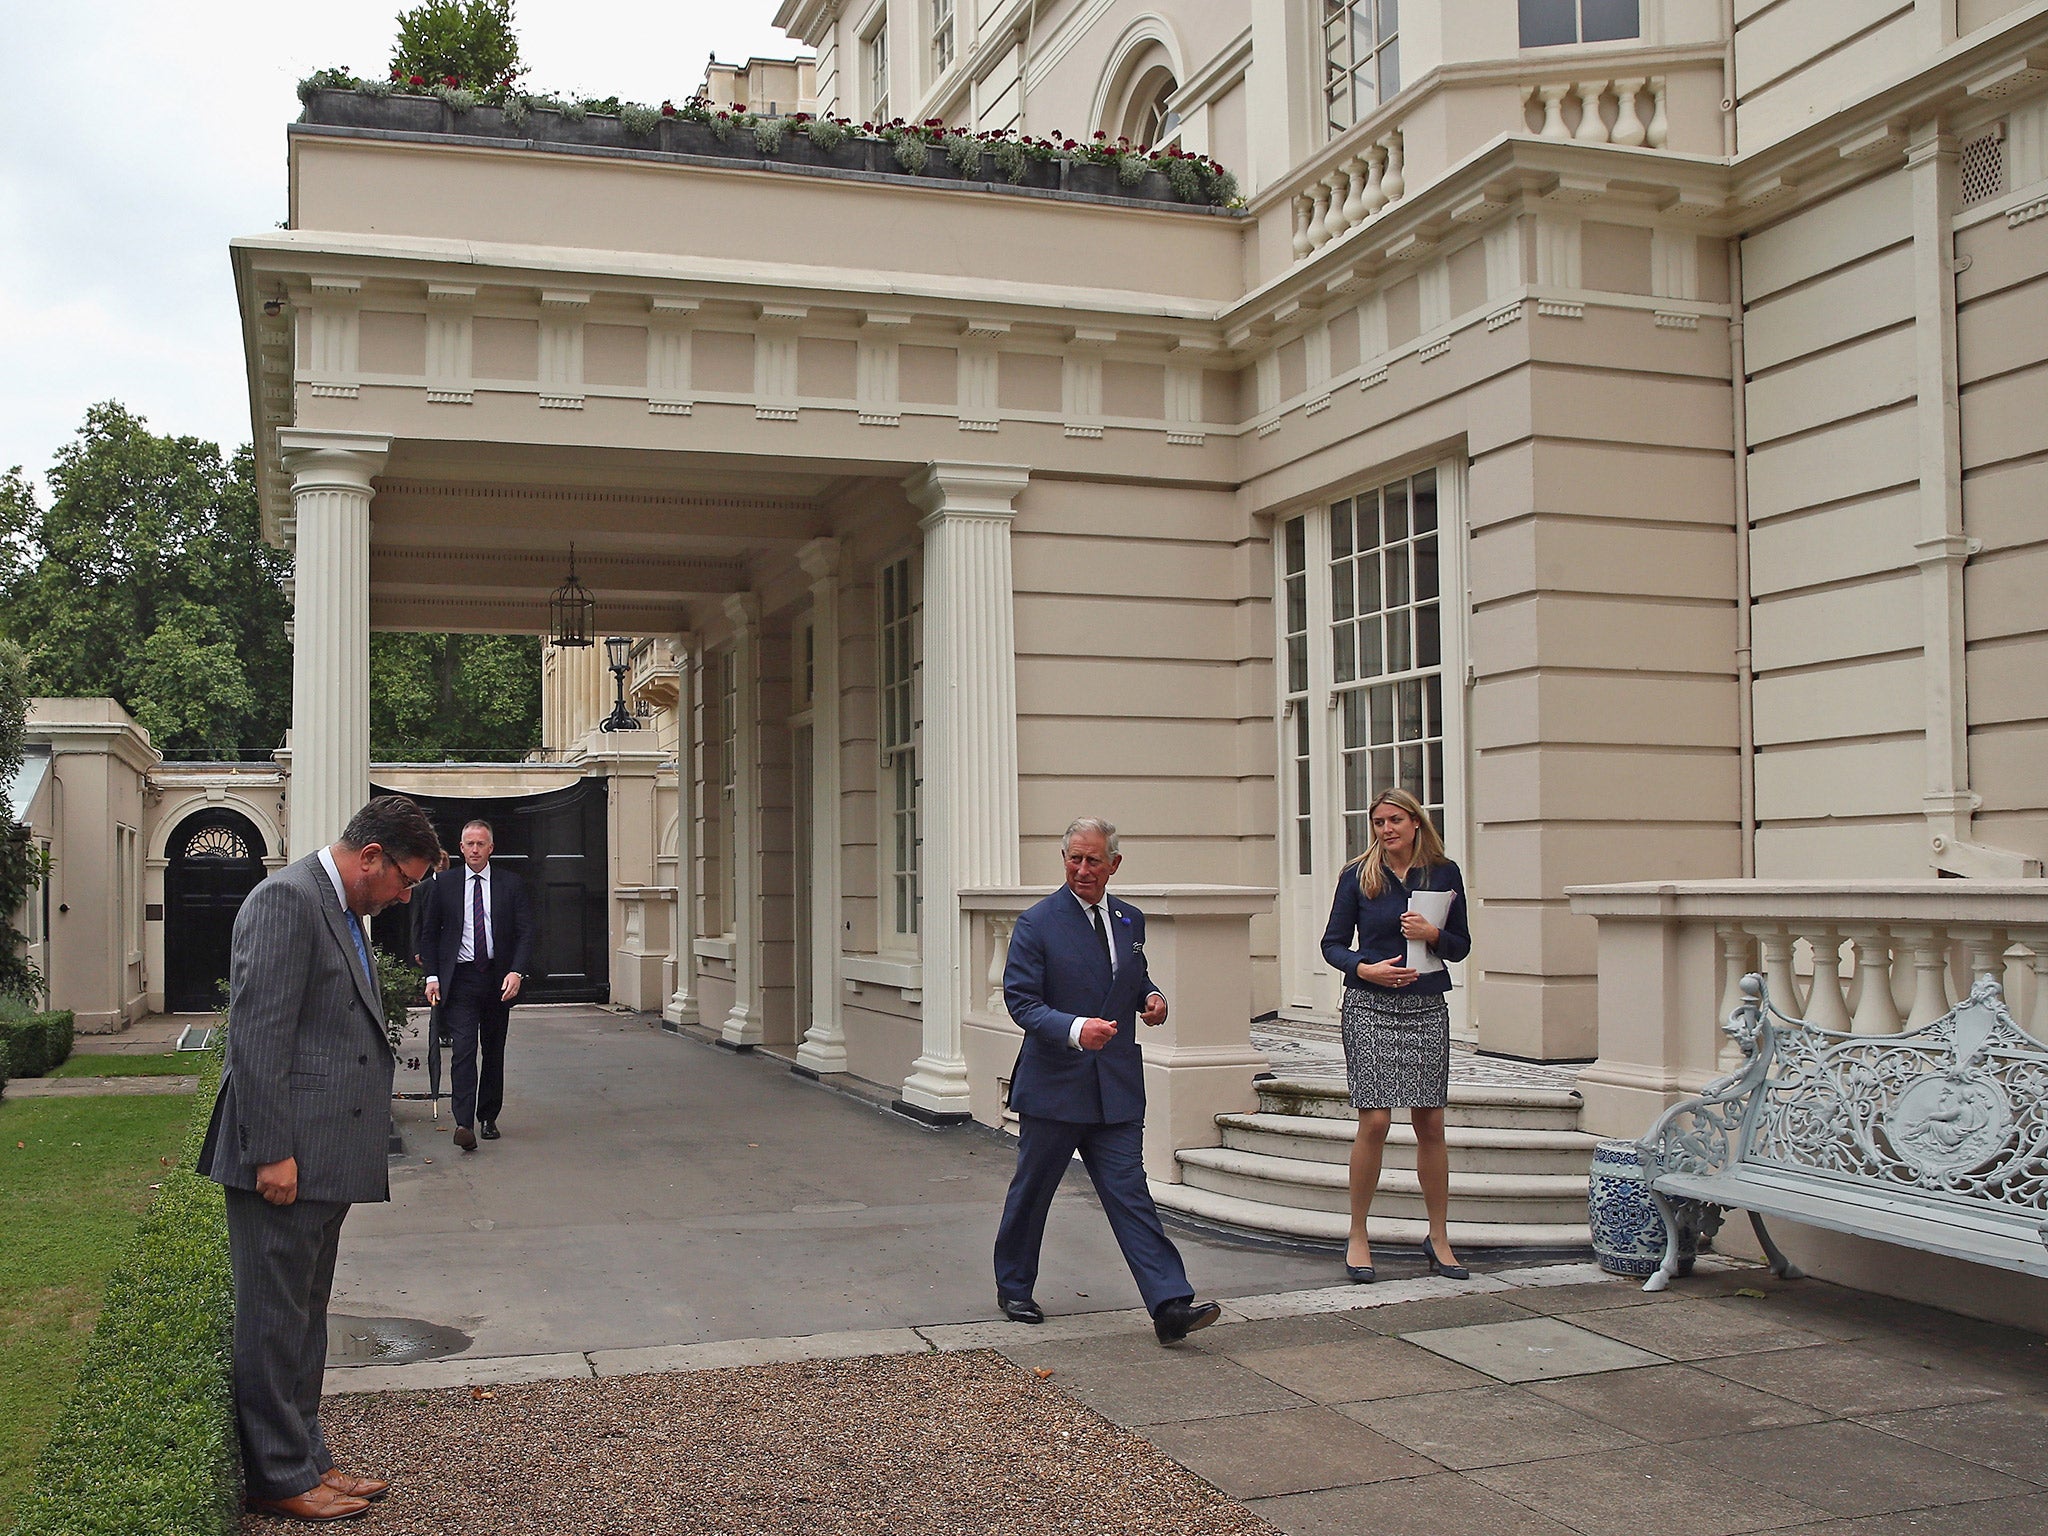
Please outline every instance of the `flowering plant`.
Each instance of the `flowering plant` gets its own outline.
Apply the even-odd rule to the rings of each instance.
[[[715,103],[699,95],[662,101],[657,108],[613,97],[567,97],[521,90],[511,74],[477,89],[449,75],[432,80],[416,73],[402,76],[395,66],[389,79],[363,81],[344,69],[322,69],[299,83],[300,99],[309,103],[315,90],[348,90],[377,98],[396,93],[437,97],[462,112],[479,103],[502,108],[509,125],[520,128],[534,111],[553,111],[574,122],[594,115],[618,117],[624,130],[639,137],[651,137],[665,120],[704,125],[722,146],[741,136],[765,157],[785,153],[792,138],[800,137],[827,154],[854,138],[886,143],[903,171],[920,175],[939,154],[962,179],[978,179],[985,165],[1011,184],[1023,182],[1034,165],[1063,162],[1112,168],[1121,187],[1136,188],[1151,174],[1161,174],[1178,201],[1233,207],[1242,205],[1235,176],[1208,156],[1169,146],[1136,145],[1099,131],[1084,141],[1061,135],[1033,136],[1012,129],[975,132],[939,120],[860,122],[826,113],[758,114]]]

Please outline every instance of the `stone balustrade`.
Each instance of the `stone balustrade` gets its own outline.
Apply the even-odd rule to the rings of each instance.
[[[1268,888],[1207,885],[1117,885],[1114,893],[1145,911],[1147,970],[1170,1004],[1170,1019],[1158,1028],[1140,1027],[1148,1105],[1143,1152],[1148,1178],[1160,1183],[1180,1181],[1176,1150],[1221,1143],[1217,1114],[1250,1112],[1258,1101],[1252,1078],[1269,1065],[1250,1038],[1252,979],[1249,927],[1252,918],[1270,910],[1276,892]],[[973,1118],[988,1125],[1003,1123],[1003,1099],[1023,1036],[1004,1008],[1002,983],[1012,933],[1019,915],[1045,896],[1044,888],[965,889],[959,896],[961,930],[955,974]]]
[[[2014,1018],[2037,1038],[2048,1039],[2048,881],[1785,882],[1753,880],[1576,887],[1568,891],[1575,912],[1598,920],[1599,1058],[1579,1075],[1586,1129],[1604,1135],[1639,1135],[1663,1108],[1734,1066],[1735,1050],[1720,1026],[1740,1000],[1740,977],[1753,970],[1765,974],[1772,1002],[1782,1013],[1834,1031],[1892,1035],[1933,1021],[1968,994],[1976,976],[1999,979]]]
[[[1293,198],[1293,250],[1297,259],[1305,257],[1404,198],[1407,192],[1403,136],[1399,129],[1390,129],[1316,180]]]
[[[1530,85],[1524,88],[1525,126],[1544,139],[1662,149],[1668,140],[1667,85],[1662,76],[1640,76],[1631,78],[1553,81]]]

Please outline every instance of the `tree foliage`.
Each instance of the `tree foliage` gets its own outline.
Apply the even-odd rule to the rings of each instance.
[[[513,0],[428,0],[400,14],[390,67],[394,78],[407,79],[416,76],[431,83],[446,82],[479,90],[509,83],[523,72],[513,22]]]
[[[249,449],[225,459],[213,443],[150,433],[143,419],[112,402],[93,406],[75,438],[59,450],[50,472],[51,504],[44,509],[18,469],[0,479],[1,632],[23,646],[32,692],[54,697],[113,697],[149,730],[160,751],[223,754],[278,746],[290,721],[291,654],[286,636],[288,556],[262,543]]]
[[[26,938],[12,927],[13,915],[30,896],[45,871],[45,862],[30,840],[25,829],[14,822],[4,789],[21,769],[24,758],[25,720],[29,690],[26,663],[18,645],[0,638],[0,998],[13,997],[32,1003],[41,997],[43,979],[21,950]]]
[[[516,757],[539,743],[540,689],[540,640],[535,636],[394,633],[371,636],[371,735],[374,754],[382,761],[490,761]]]

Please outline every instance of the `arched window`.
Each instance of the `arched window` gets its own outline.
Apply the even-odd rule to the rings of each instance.
[[[1168,105],[1179,86],[1178,72],[1167,41],[1150,31],[1139,31],[1116,50],[1098,96],[1096,126],[1112,140],[1122,138],[1137,146],[1161,147],[1172,140],[1181,126]]]

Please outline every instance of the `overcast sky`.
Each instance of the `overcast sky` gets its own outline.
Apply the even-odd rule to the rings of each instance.
[[[198,435],[232,450],[251,431],[227,246],[232,237],[271,230],[286,214],[285,125],[299,114],[295,83],[314,69],[338,64],[366,76],[386,71],[399,0],[321,0],[312,4],[248,0],[0,0],[0,470],[20,464],[38,481],[91,402],[118,399],[160,432]],[[517,0],[516,22],[531,87],[655,102],[692,93],[711,53],[728,62],[795,52],[792,42],[769,25],[777,0]]]

